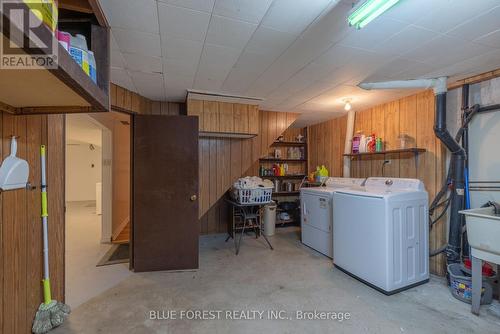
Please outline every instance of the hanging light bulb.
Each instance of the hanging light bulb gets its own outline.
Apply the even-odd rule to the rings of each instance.
[[[344,107],[345,111],[348,111],[352,109],[351,100],[349,99],[344,99],[345,106]]]

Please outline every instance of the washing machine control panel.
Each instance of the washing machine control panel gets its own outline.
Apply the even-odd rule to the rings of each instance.
[[[400,189],[413,190],[424,190],[424,185],[421,181],[417,179],[395,178],[371,177],[366,180],[365,186],[368,188],[382,188],[386,187],[387,189],[394,190]]]

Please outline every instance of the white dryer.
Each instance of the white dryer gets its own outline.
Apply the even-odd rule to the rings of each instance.
[[[429,233],[428,216],[428,195],[422,182],[416,179],[380,178],[368,178],[365,183],[365,187],[341,189],[334,193],[333,204],[334,229],[333,238],[334,251],[335,255],[334,263],[336,267],[376,289],[386,294],[392,294],[411,287],[427,282],[429,278],[429,251],[428,237]]]
[[[365,179],[345,178],[335,178],[331,177],[325,183],[325,187],[320,187],[302,188],[300,196],[301,200],[301,241],[306,245],[331,258],[333,257],[332,218],[333,218],[332,205],[333,193],[338,189],[362,185]]]

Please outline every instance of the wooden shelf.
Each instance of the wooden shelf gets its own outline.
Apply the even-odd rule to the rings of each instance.
[[[55,45],[57,49],[57,67],[48,69],[0,69],[0,109],[11,113],[22,114],[45,113],[94,112],[108,111],[110,107],[109,92],[109,28],[96,25],[91,25],[92,35],[92,49],[100,51],[96,53],[97,72],[99,85],[95,84],[57,40],[48,27],[44,25],[37,36],[45,45]],[[2,17],[4,23],[0,41],[5,43],[6,36],[24,36],[25,42],[20,49],[27,55],[50,55],[49,51],[43,48],[29,49],[29,42],[30,34],[21,30],[22,23],[17,19],[11,20],[9,13],[3,12]],[[37,20],[33,12],[29,11],[30,20]],[[25,3],[21,4],[29,10]]]
[[[344,156],[355,157],[361,156],[378,155],[392,154],[403,153],[408,153],[417,154],[426,152],[426,149],[420,148],[410,148],[406,149],[402,149],[390,150],[378,152],[370,152],[356,153],[344,154]]]
[[[270,158],[262,158],[261,157],[260,162],[307,162],[307,159],[288,159]]]
[[[259,176],[263,179],[302,179],[307,175],[286,175],[284,176]]]
[[[281,147],[279,146],[285,147],[283,146],[294,147],[302,147],[307,145],[307,143],[305,142],[295,142],[285,141],[279,142],[281,141],[276,141],[270,146],[277,147]]]

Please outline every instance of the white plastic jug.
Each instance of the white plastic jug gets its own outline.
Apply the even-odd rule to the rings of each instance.
[[[97,83],[97,79],[96,64],[94,53],[92,51],[88,51],[88,55],[89,71],[89,75],[93,82],[96,83]]]
[[[80,33],[75,36],[71,36],[70,47],[69,51],[72,57],[80,66],[87,75],[90,75],[89,70],[88,49],[87,44],[85,36],[81,35]]]

